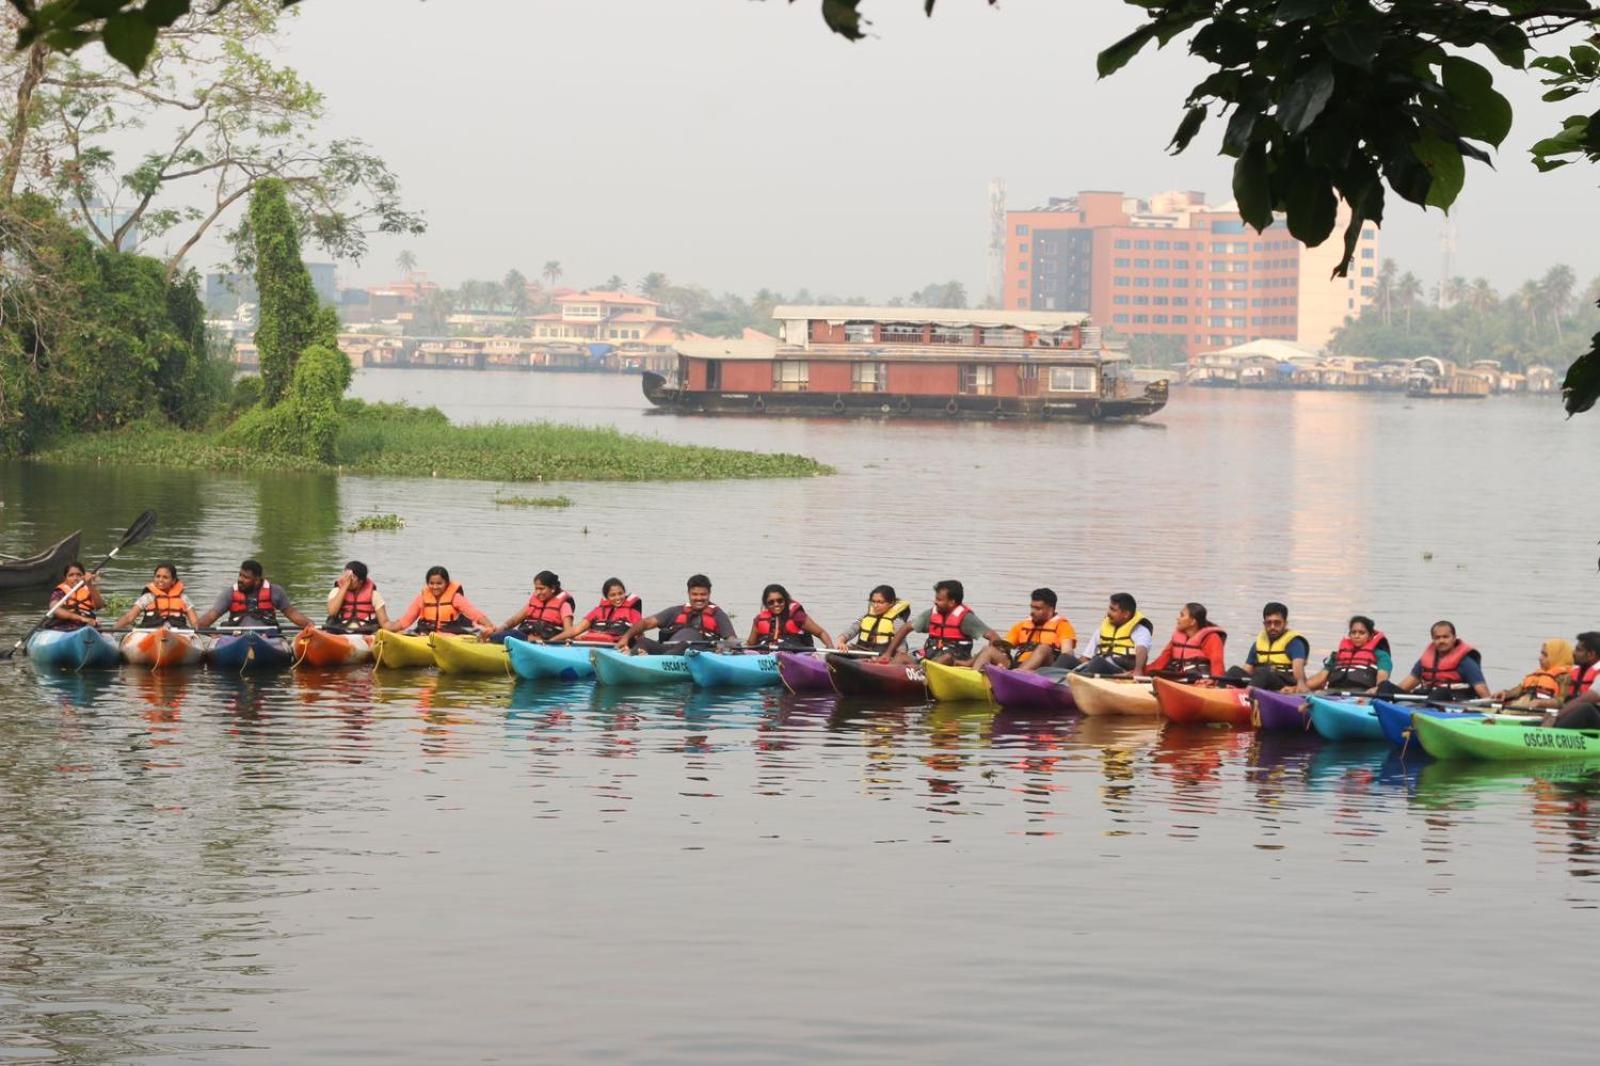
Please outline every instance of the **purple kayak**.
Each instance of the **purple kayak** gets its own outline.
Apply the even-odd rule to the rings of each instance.
[[[831,694],[835,692],[827,664],[823,658],[812,653],[801,653],[778,651],[776,655],[778,674],[785,687],[791,692],[798,695],[821,694]]]
[[[986,665],[982,669],[989,681],[993,700],[1002,708],[1009,711],[1030,710],[1055,711],[1074,711],[1076,707],[1071,691],[1064,681],[1025,671],[1010,670],[994,665]]]
[[[1250,693],[1258,728],[1271,731],[1305,731],[1308,721],[1305,696],[1296,694],[1288,694],[1252,686]]]

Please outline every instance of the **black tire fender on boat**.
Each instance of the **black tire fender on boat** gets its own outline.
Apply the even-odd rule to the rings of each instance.
[[[1096,401],[1091,408],[1090,413],[1091,420],[1101,420],[1103,416],[1101,405]]]
[[[836,397],[832,404],[832,409],[835,414],[843,413],[845,409],[845,405],[842,398]]]
[[[899,398],[897,405],[899,411],[903,413],[908,412],[911,408],[911,402],[908,396],[903,396]]]
[[[955,415],[958,411],[958,405],[956,400],[952,398],[947,403],[945,410],[948,415]]]
[[[760,396],[756,396],[753,401],[753,409],[758,412],[763,412],[766,406],[765,403],[764,398]]]

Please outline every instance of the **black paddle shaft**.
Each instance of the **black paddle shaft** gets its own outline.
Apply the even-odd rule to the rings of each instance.
[[[142,541],[153,531],[157,523],[157,516],[155,510],[145,510],[130,524],[116,546],[111,549],[107,556],[89,570],[88,574],[96,574],[124,549]],[[32,635],[51,617],[55,609],[53,604],[39,620],[24,633],[11,648],[0,654],[0,659],[10,660]],[[86,578],[72,586],[62,598],[73,594],[87,582]]]

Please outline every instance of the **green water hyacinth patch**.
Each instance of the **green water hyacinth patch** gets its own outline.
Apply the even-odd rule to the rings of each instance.
[[[404,527],[405,523],[400,515],[390,513],[363,516],[346,528],[348,532],[389,531],[398,530]]]

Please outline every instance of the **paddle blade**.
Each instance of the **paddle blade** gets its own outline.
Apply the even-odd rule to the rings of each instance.
[[[143,512],[130,525],[118,544],[118,549],[127,548],[145,539],[154,529],[157,523],[157,516],[155,510],[151,509]]]

